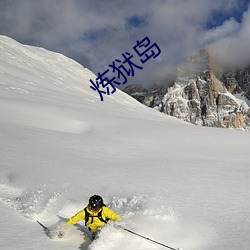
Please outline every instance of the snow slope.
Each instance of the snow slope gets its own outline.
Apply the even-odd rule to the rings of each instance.
[[[53,228],[59,220],[58,215],[67,218],[79,211],[87,204],[89,196],[96,193],[102,195],[107,205],[113,209],[123,217],[122,226],[172,247],[180,247],[186,250],[221,250],[250,249],[250,200],[249,133],[240,131],[196,127],[143,106],[124,93],[118,90],[112,95],[104,97],[104,101],[91,89],[89,79],[96,79],[92,72],[62,55],[39,48],[22,45],[7,37],[0,36],[0,198],[1,224],[0,249],[81,249],[100,250],[109,249],[134,250],[141,249],[146,250],[163,249],[157,245],[109,225],[102,232],[99,239],[91,244],[84,234],[85,229],[82,223],[69,229],[63,239],[50,239],[36,222],[38,220]]]

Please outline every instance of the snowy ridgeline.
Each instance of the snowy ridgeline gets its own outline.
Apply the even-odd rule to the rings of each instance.
[[[131,97],[118,90],[112,95],[106,96],[102,103],[99,97],[90,87],[89,78],[95,78],[94,74],[80,65],[62,55],[39,48],[22,45],[9,38],[0,36],[0,150],[1,159],[0,168],[0,210],[2,215],[0,245],[1,249],[90,249],[94,250],[115,249],[129,250],[134,249],[163,249],[157,245],[109,225],[102,231],[99,238],[91,243],[86,234],[86,229],[83,222],[69,230],[62,239],[50,239],[36,222],[37,219],[54,231],[66,221],[58,217],[68,218],[86,206],[89,196],[95,193],[102,195],[106,204],[122,216],[122,226],[172,247],[180,247],[186,250],[210,250],[249,249],[249,226],[248,221],[250,208],[249,193],[249,133],[237,131],[196,127],[143,106]]]

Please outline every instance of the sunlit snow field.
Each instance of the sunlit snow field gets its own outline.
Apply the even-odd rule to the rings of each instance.
[[[94,74],[74,61],[63,56],[40,48],[24,46],[4,36],[0,36],[0,202],[1,222],[0,249],[56,249],[109,250],[163,249],[163,247],[109,225],[101,232],[99,239],[92,243],[85,235],[84,222],[71,228],[62,239],[49,239],[35,220],[41,221],[47,226],[52,227],[60,220],[58,216],[68,218],[83,208],[87,204],[89,196],[96,194],[103,196],[105,203],[123,217],[122,226],[167,245],[185,250],[250,250],[250,158],[249,154],[250,137],[249,132],[194,126],[145,107],[118,89],[113,95],[104,96],[104,102],[100,101],[99,95],[91,89],[89,79],[95,79]]]

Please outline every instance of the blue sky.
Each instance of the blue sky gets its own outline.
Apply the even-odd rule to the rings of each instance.
[[[223,9],[214,11],[215,12],[211,13],[211,17],[208,21],[206,25],[206,28],[209,29],[215,28],[222,25],[227,20],[233,17],[237,22],[241,23],[244,12],[246,12],[248,8],[249,2],[249,0],[239,0],[237,5],[235,9],[234,7],[228,14],[227,12],[225,13],[224,14]]]
[[[202,48],[210,48],[214,55],[224,64],[245,64],[250,63],[249,57],[250,45],[250,19],[249,0],[142,0],[52,0],[36,1],[30,0],[14,1],[0,0],[0,34],[9,36],[20,42],[43,47],[66,55],[76,60],[96,73],[104,71],[113,60],[121,58],[122,53],[128,52],[132,53],[137,40],[141,40],[147,36],[161,48],[161,54],[156,58],[151,60],[145,65],[143,70],[137,70],[134,78],[130,79],[131,83],[143,83],[146,87],[155,82],[166,78],[183,59]]]

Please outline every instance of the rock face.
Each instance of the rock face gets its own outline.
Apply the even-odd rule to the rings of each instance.
[[[215,75],[210,66],[209,54],[207,50],[203,49],[196,54],[188,58],[180,67],[177,71],[177,76],[175,81],[170,87],[164,86],[145,91],[141,86],[140,91],[129,93],[138,100],[148,106],[156,109],[166,114],[179,118],[197,125],[216,127],[244,129],[250,128],[250,110],[246,102],[237,98],[232,94],[241,93],[248,97],[250,96],[249,86],[250,82],[250,67],[245,70],[241,70]],[[124,91],[128,93],[126,89]]]
[[[229,92],[234,94],[241,93],[249,100],[250,100],[250,66],[249,66],[244,69],[228,70],[228,71],[221,74],[218,74],[218,79],[224,83],[226,87]]]

